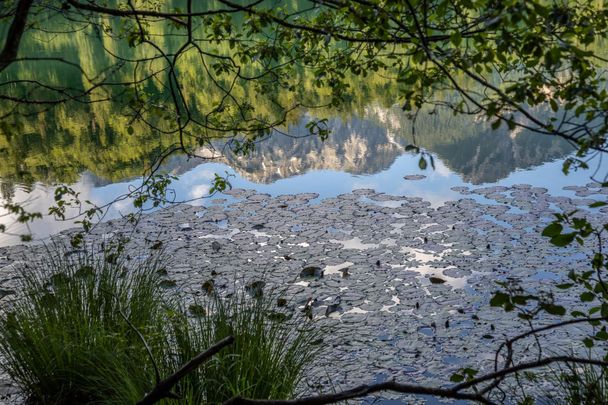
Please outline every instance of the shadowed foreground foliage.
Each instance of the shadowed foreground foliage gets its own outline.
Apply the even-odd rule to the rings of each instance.
[[[253,299],[239,293],[229,300],[214,296],[201,305],[193,306],[196,317],[188,317],[179,302],[164,297],[159,274],[163,273],[160,260],[150,260],[136,264],[122,259],[114,254],[94,255],[85,253],[67,258],[60,254],[50,254],[43,267],[26,267],[22,269],[23,297],[15,302],[5,313],[0,314],[0,366],[18,385],[32,403],[47,404],[95,403],[102,404],[134,404],[153,388],[159,376],[163,378],[172,374],[181,366],[223,338],[232,335],[236,338],[234,344],[181,380],[174,389],[185,403],[221,402],[234,396],[283,399],[293,396],[304,367],[311,361],[318,349],[311,347],[314,337],[308,328],[298,330],[289,322],[270,321],[271,300],[262,298]]]

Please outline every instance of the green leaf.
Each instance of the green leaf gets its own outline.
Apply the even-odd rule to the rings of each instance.
[[[581,302],[590,302],[594,300],[595,296],[593,293],[589,292],[585,292],[580,295]]]
[[[551,238],[550,241],[553,245],[560,247],[563,247],[569,245],[574,239],[576,235],[576,233],[572,232],[573,233],[561,234],[557,235]]]
[[[555,112],[557,112],[558,108],[558,106],[557,102],[553,99],[551,99],[550,102],[551,109]]]
[[[606,202],[601,201],[597,201],[589,205],[590,208],[595,208],[602,207],[608,205],[608,203]]]
[[[550,314],[554,315],[561,316],[565,315],[566,311],[566,310],[563,306],[552,304],[542,304],[541,306],[544,310]]]
[[[461,44],[462,40],[462,36],[461,36],[460,32],[456,32],[450,36],[450,42],[456,47],[457,47]]]
[[[424,157],[421,157],[419,160],[418,165],[421,170],[425,170],[427,167],[427,163]]]
[[[545,227],[543,231],[542,230],[542,235],[548,237],[554,237],[560,234],[563,229],[563,226],[558,223],[554,222]]]
[[[584,313],[580,311],[572,311],[571,314],[571,316],[576,318],[581,317],[587,316],[584,314],[586,313]]]
[[[583,339],[583,341],[584,345],[588,348],[592,348],[594,345],[594,343],[592,339],[590,338],[587,338]]]
[[[456,373],[457,374],[452,374],[451,378],[450,376],[450,381],[457,383],[464,381],[464,376],[460,374]]]
[[[490,301],[490,305],[494,307],[498,307],[502,306],[510,300],[509,295],[506,294],[502,292],[496,292],[495,294]]]

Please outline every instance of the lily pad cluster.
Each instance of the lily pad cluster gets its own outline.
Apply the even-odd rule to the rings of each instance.
[[[521,185],[454,189],[464,197],[435,207],[425,199],[383,194],[367,188],[320,201],[315,193],[272,196],[242,189],[229,190],[229,200],[203,207],[179,205],[144,216],[127,247],[134,260],[161,251],[168,255],[164,285],[169,292],[186,298],[192,316],[205,316],[194,303],[208,293],[230,294],[241,288],[254,299],[269,291],[279,294],[276,319],[301,317],[302,322],[313,322],[323,330],[327,355],[314,364],[308,374],[314,383],[338,388],[372,381],[375,377],[404,379],[430,385],[444,383],[454,371],[472,363],[481,371],[493,368],[494,352],[504,338],[528,326],[514,315],[488,305],[497,282],[519,281],[540,291],[565,280],[568,270],[588,267],[587,250],[554,247],[541,233],[556,212],[578,209],[592,221],[605,221],[606,209],[588,209],[589,204],[607,194],[608,190],[592,183],[584,187],[567,187],[562,195],[552,197],[544,188]],[[15,260],[43,252],[39,246],[15,246],[0,249],[0,306],[4,291],[13,291],[10,266]],[[549,345],[573,352],[584,328],[579,326],[556,331],[546,338]],[[99,225],[89,237],[93,241],[105,234],[132,231],[125,223],[110,221]],[[581,305],[564,292],[557,292],[564,304]],[[56,237],[67,239],[69,232]]]

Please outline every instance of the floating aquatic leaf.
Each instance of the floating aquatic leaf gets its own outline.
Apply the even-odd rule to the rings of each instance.
[[[221,244],[219,242],[215,241],[214,240],[211,244],[211,247],[214,252],[219,252],[219,251],[221,248]]]
[[[407,175],[403,177],[405,178],[403,179],[408,180],[412,180],[412,181],[425,179],[427,177],[424,175]]]
[[[193,304],[189,306],[189,312],[193,315],[198,316],[196,317],[201,317],[206,315],[206,309],[201,305],[197,304]]]
[[[258,280],[259,281],[254,281],[250,283],[245,286],[246,291],[252,296],[257,298],[262,297],[263,293],[263,290],[266,284],[264,281]]]
[[[281,312],[271,312],[268,314],[268,318],[273,321],[276,322],[283,322],[289,319],[291,317],[286,314]]]
[[[340,311],[342,309],[340,305],[340,303],[335,303],[328,305],[326,309],[325,316],[327,317],[332,313]]]
[[[213,293],[214,289],[214,280],[210,279],[203,282],[202,287],[203,291],[209,294]]]
[[[160,286],[164,288],[171,288],[176,286],[177,284],[175,280],[167,279],[166,280],[162,280],[160,283]]]
[[[300,273],[300,277],[303,278],[313,278],[318,279],[323,277],[323,271],[320,267],[316,266],[308,266],[304,268],[303,268],[301,272]]]
[[[184,223],[179,225],[179,230],[184,231],[191,231],[193,229],[190,225],[189,223]]]
[[[6,289],[0,289],[0,299],[4,298],[6,296],[11,295],[16,293],[15,291]]]
[[[75,272],[75,276],[78,277],[89,277],[94,275],[94,270],[92,266],[88,265],[83,265],[80,269]]]

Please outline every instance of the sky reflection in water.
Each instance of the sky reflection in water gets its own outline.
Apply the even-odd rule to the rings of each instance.
[[[338,170],[312,170],[302,174],[277,180],[269,184],[259,183],[249,180],[224,163],[204,163],[194,167],[180,175],[178,180],[171,185],[177,200],[198,199],[190,203],[196,205],[208,204],[210,199],[201,197],[207,196],[210,185],[215,173],[223,174],[227,172],[233,175],[229,180],[234,188],[254,189],[262,193],[267,193],[273,196],[284,194],[307,193],[318,193],[321,198],[333,197],[359,188],[370,188],[387,194],[420,197],[438,206],[447,201],[459,199],[463,195],[450,189],[456,186],[480,187],[488,185],[500,185],[529,184],[549,189],[549,193],[553,195],[573,196],[572,192],[561,189],[568,185],[584,185],[590,182],[590,171],[579,171],[564,175],[561,170],[562,159],[551,161],[529,169],[513,171],[508,177],[495,182],[473,185],[463,180],[462,176],[452,171],[437,156],[435,160],[436,168],[422,171],[418,166],[418,157],[405,152],[397,157],[389,168],[373,174],[353,174]],[[130,186],[137,186],[140,180],[122,182],[97,186],[95,177],[85,173],[73,188],[80,193],[83,200],[88,199],[98,204],[103,204],[126,192]],[[38,184],[29,196],[24,190],[16,190],[15,201],[29,199],[28,209],[45,212],[53,201],[53,188]],[[43,220],[36,221],[31,227],[36,239],[44,238],[51,234],[74,226],[68,222],[57,222],[46,216]],[[115,218],[133,211],[131,201],[125,200],[115,204],[107,214],[106,219]],[[19,242],[18,236],[0,235],[0,245],[14,244]],[[23,232],[27,229],[21,224],[13,224],[9,231],[18,234]],[[423,180],[407,180],[402,177],[412,174],[422,174],[426,176]],[[466,196],[470,198],[483,198],[479,196]],[[214,198],[227,198],[219,195]]]

